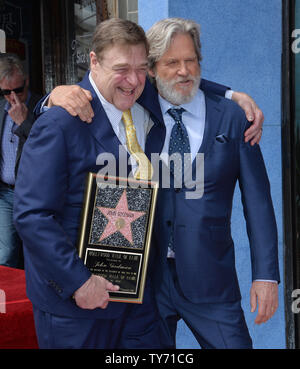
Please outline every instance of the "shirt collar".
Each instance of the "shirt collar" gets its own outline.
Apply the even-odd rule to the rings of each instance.
[[[107,101],[100,92],[97,87],[91,75],[91,73],[89,73],[89,78],[90,82],[96,93],[96,94],[100,101],[107,115],[109,120],[113,126],[118,127],[120,120],[121,122],[122,114],[123,112],[118,109],[112,104]]]

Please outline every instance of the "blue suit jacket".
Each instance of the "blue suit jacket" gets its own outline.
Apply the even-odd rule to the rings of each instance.
[[[101,167],[96,165],[96,157],[103,152],[113,153],[117,160],[120,141],[116,136],[99,100],[96,96],[87,76],[79,85],[92,92],[93,96],[92,106],[95,114],[92,124],[84,124],[78,117],[73,117],[60,107],[55,107],[41,115],[35,123],[24,148],[20,163],[19,174],[15,190],[15,219],[16,227],[23,241],[24,249],[25,268],[27,284],[27,293],[33,304],[42,310],[65,316],[113,318],[119,315],[125,308],[126,304],[118,303],[110,303],[107,309],[84,310],[77,307],[71,296],[91,275],[77,254],[76,246],[82,206],[86,174],[90,171],[97,172]],[[158,132],[153,148],[158,152],[163,144],[163,124],[153,115],[154,126],[152,130]]]
[[[176,257],[176,266],[179,283],[186,298],[196,303],[205,302],[227,302],[241,299],[235,267],[234,245],[231,235],[231,215],[234,190],[238,182],[240,187],[250,246],[253,279],[279,280],[277,245],[277,230],[268,179],[259,145],[252,146],[244,141],[244,132],[249,126],[244,113],[234,102],[206,92],[206,121],[203,141],[198,153],[204,153],[204,195],[197,199],[186,199],[187,189],[161,189],[159,195],[155,223],[154,241],[161,263],[156,265],[156,271],[152,273],[156,278],[158,290],[161,283],[161,274],[166,265],[167,250],[171,229],[174,229],[174,241]],[[193,167],[195,179],[195,161]]]
[[[124,311],[126,304],[118,303],[110,303],[107,309],[86,310],[78,308],[71,298],[72,294],[90,277],[90,273],[78,256],[76,248],[77,236],[80,220],[86,174],[90,171],[97,172],[102,168],[96,165],[96,157],[103,152],[112,153],[117,160],[120,141],[115,134],[99,100],[96,96],[87,75],[79,85],[92,92],[93,98],[92,105],[95,115],[92,124],[84,124],[78,117],[73,117],[60,107],[53,107],[37,120],[24,147],[15,192],[15,211],[14,216],[17,229],[23,241],[28,296],[39,309],[63,316],[109,318],[115,318]],[[148,82],[145,89],[139,100],[140,104],[150,111],[154,124],[147,138],[145,152],[149,156],[151,152],[161,152],[164,142],[165,130],[156,92]],[[146,286],[145,293],[151,293],[150,283]],[[220,92],[224,94],[227,88],[221,87]]]

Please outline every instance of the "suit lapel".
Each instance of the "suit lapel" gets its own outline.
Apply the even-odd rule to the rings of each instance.
[[[220,108],[219,104],[220,98],[217,96],[209,93],[205,93],[206,114],[204,134],[201,146],[200,145],[199,153],[207,153],[214,142],[216,136],[222,121],[223,110]]]
[[[221,123],[222,119],[223,111],[219,105],[220,98],[217,96],[209,93],[205,93],[205,100],[206,112],[204,133],[202,143],[199,149],[198,153],[203,153],[205,158],[213,144]],[[192,166],[194,173],[196,169],[196,160],[194,159]]]
[[[151,160],[151,153],[156,153],[160,154],[162,151],[164,143],[165,137],[166,132],[164,124],[161,123],[154,118],[156,117],[151,116],[151,118],[154,123],[153,127],[152,127],[147,136],[145,148],[145,153]]]
[[[1,148],[2,144],[2,139],[4,123],[6,114],[7,114],[4,108],[6,103],[6,100],[3,98],[0,102],[0,160],[2,160]]]
[[[2,138],[2,135],[4,124],[6,114],[7,114],[4,108],[6,103],[6,100],[3,98],[0,102],[0,134]]]
[[[145,152],[148,157],[151,158],[151,153],[161,153],[164,144],[166,131],[158,99],[158,95],[157,91],[147,78],[145,86],[142,94],[137,102],[150,113],[150,117],[154,124],[150,130],[147,136],[145,148]]]
[[[148,79],[146,79],[145,87],[142,94],[141,95],[137,101],[142,106],[151,113],[154,122],[162,122],[163,124],[163,119],[162,115],[158,98],[158,94],[157,91],[154,86],[150,83]]]

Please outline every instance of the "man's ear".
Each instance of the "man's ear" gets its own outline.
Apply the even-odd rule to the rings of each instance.
[[[94,67],[98,64],[98,60],[96,55],[94,51],[91,51],[90,54],[90,69],[94,69],[92,68]]]

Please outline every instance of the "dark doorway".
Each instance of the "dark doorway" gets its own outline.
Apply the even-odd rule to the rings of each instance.
[[[0,29],[4,29],[6,36],[6,52],[10,52],[19,55],[24,62],[29,73],[31,90],[39,94],[43,93],[42,57],[41,33],[40,10],[40,0],[16,0],[12,1],[4,0],[0,0]]]

